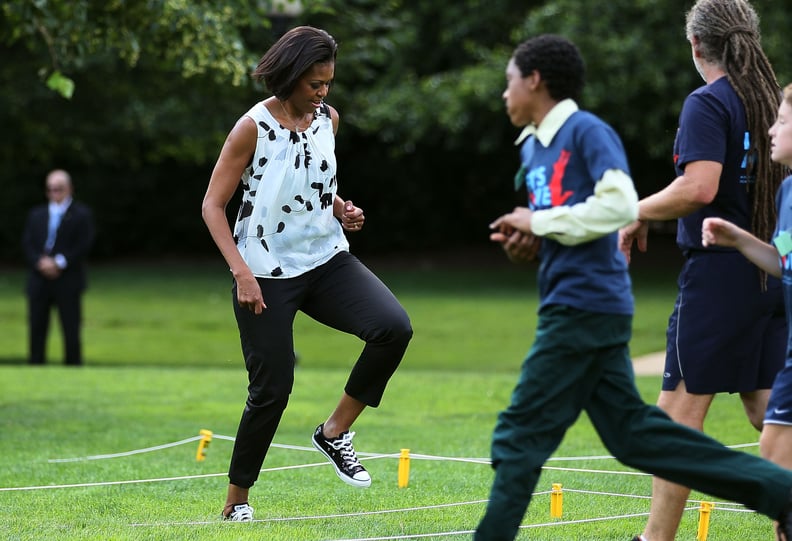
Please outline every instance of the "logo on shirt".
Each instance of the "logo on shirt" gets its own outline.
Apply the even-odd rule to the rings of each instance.
[[[572,196],[573,192],[563,190],[563,180],[566,168],[570,159],[571,153],[566,150],[562,150],[558,159],[553,165],[552,175],[548,181],[547,175],[547,169],[544,165],[536,167],[530,170],[526,176],[526,180],[529,191],[529,200],[532,208],[548,208],[562,205]]]
[[[744,144],[743,142],[744,152],[741,164],[740,184],[754,184],[756,179],[755,170],[757,160],[758,152],[756,148],[752,148],[751,143],[750,134],[747,130],[744,134]]]
[[[792,283],[792,257],[789,256],[792,254],[792,235],[789,230],[783,230],[778,233],[772,241],[779,255],[781,271],[782,271],[782,279],[785,284]]]
[[[781,265],[783,270],[790,270],[789,264],[790,264],[788,256],[792,250],[792,234],[786,230],[784,231],[780,231],[772,240],[772,242],[778,252],[781,259]]]
[[[791,259],[788,253],[787,255],[780,256],[780,260],[782,272],[786,277],[792,270],[792,257]]]

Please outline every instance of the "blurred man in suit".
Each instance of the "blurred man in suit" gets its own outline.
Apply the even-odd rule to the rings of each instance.
[[[28,302],[29,348],[29,364],[44,364],[51,308],[56,305],[61,323],[65,350],[65,365],[82,365],[82,351],[80,334],[82,314],[82,295],[86,286],[84,261],[93,243],[95,232],[93,216],[90,208],[72,198],[73,188],[70,176],[65,170],[52,170],[46,178],[46,192],[48,203],[36,206],[29,213],[23,235],[23,249],[29,268],[26,290]]]

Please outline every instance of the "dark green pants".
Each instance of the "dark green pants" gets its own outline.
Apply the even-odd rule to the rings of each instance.
[[[508,408],[500,414],[493,436],[492,457],[495,476],[487,509],[474,537],[477,541],[512,540],[516,535],[545,462],[560,444],[567,430],[585,409],[606,448],[623,464],[719,498],[739,502],[774,519],[778,518],[788,503],[792,486],[792,473],[755,456],[728,449],[702,433],[675,423],[660,409],[643,402],[636,388],[628,347],[631,331],[632,317],[585,312],[562,306],[550,306],[541,310],[534,344],[523,364],[520,377]]]

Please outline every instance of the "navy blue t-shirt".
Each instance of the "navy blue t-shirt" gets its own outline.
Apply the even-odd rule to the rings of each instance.
[[[570,116],[555,135],[549,147],[545,148],[534,136],[528,138],[521,148],[521,160],[526,172],[525,181],[528,189],[529,207],[534,211],[563,205],[570,206],[583,202],[594,193],[594,187],[606,171],[612,169],[623,171],[629,175],[628,165],[622,144],[614,129],[592,114],[584,111],[577,111]],[[610,234],[575,246],[565,246],[548,238],[543,238],[540,254],[539,284],[540,306],[560,304],[591,312],[629,315],[633,313],[633,298],[626,260],[618,248],[618,230]]]
[[[713,202],[678,220],[677,243],[682,250],[690,249],[724,251],[733,248],[715,247],[704,248],[701,243],[701,226],[705,217],[721,217],[747,230],[751,231],[753,190],[755,179],[750,173],[757,158],[751,134],[747,130],[745,107],[725,76],[692,92],[685,100],[679,119],[679,126],[674,144],[674,161],[677,175],[683,175],[686,164],[696,161],[711,161],[723,164],[718,190]]]

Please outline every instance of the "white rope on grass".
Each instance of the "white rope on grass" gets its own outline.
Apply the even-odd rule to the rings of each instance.
[[[200,440],[204,436],[195,436],[178,441],[145,448],[111,454],[94,455],[82,457],[48,459],[48,463],[60,463],[117,458],[161,450]],[[421,454],[410,454],[411,458],[422,460],[452,461],[486,464],[491,464],[491,460],[486,458],[451,457]],[[550,457],[546,462],[565,461],[608,460],[616,459],[611,455],[593,455],[591,456]],[[315,452],[314,447],[272,443],[271,447],[284,449]],[[388,454],[357,452],[357,456],[377,458],[400,457],[399,453]],[[759,446],[759,442],[746,443],[725,446],[733,449]],[[235,438],[231,436],[213,434],[212,438],[234,442]],[[592,473],[607,473],[601,471],[593,470]]]
[[[264,519],[254,519],[252,523],[263,523],[297,521],[337,519],[407,512],[412,512],[470,505],[480,505],[488,502],[488,500],[476,500],[464,502],[454,502],[441,504],[394,509],[337,514],[317,515],[290,517],[276,517]],[[456,531],[398,535],[334,540],[332,541],[381,541],[405,539],[417,539],[431,537],[450,537],[473,534],[473,529]],[[649,516],[647,512],[620,515],[544,523],[522,525],[519,529],[524,529],[598,522],[628,518]],[[134,527],[200,526],[220,524],[217,520],[211,521],[193,521],[142,523],[130,524]],[[646,499],[652,499],[648,496],[569,489],[564,489],[565,492]],[[752,510],[729,508],[729,503],[712,502],[720,511],[746,512],[756,513]],[[553,491],[541,491],[533,493],[532,497],[551,494]],[[700,510],[700,506],[686,507],[684,511],[693,511]],[[701,500],[689,500],[686,502],[702,504]]]
[[[169,481],[188,480],[207,478],[227,476],[227,472],[201,474],[173,477],[141,479],[83,483],[18,487],[0,487],[0,492],[7,491],[20,491],[71,488],[105,486],[148,483]],[[267,468],[260,470],[263,472],[294,469],[328,465],[327,461],[319,463],[304,464],[293,466],[287,466],[275,468]]]
[[[353,538],[337,539],[331,541],[391,541],[441,537],[453,537],[473,534],[475,530],[461,530],[459,531],[443,532],[377,537]],[[566,521],[560,521],[547,523],[520,525],[519,530],[547,527],[555,527],[579,524],[592,523],[614,520],[643,517],[649,516],[648,512],[643,513],[635,513],[604,517],[595,517],[591,518]]]
[[[190,475],[174,477],[156,478],[129,480],[96,482],[53,485],[48,485],[17,487],[0,487],[0,492],[72,488],[105,486],[146,483],[197,479],[227,476],[227,472]],[[324,466],[330,465],[328,461],[323,462],[285,466],[261,469],[260,473]],[[373,455],[362,460],[381,458],[398,457],[398,454],[391,454],[387,455]]]
[[[130,480],[96,482],[52,485],[45,485],[14,487],[0,487],[0,492],[41,490],[88,487],[107,486],[129,484],[136,484],[196,479],[227,476],[227,472],[189,475],[174,477],[140,479]],[[641,472],[563,468],[543,466],[543,470],[561,471],[577,473],[594,473],[612,475],[649,476],[652,475]],[[328,461],[322,462],[260,469],[260,473],[298,469],[328,465]],[[398,458],[399,454],[388,454],[386,455],[376,455],[360,459],[363,460],[382,458]]]
[[[294,517],[280,517],[265,519],[256,519],[252,522],[278,522],[308,520],[325,520],[329,519],[437,509],[463,505],[485,504],[488,500],[477,500],[472,502],[460,502],[396,509],[340,514]],[[62,488],[89,487],[186,480],[224,476],[228,473],[216,473],[162,478],[41,486],[0,488],[1,491],[40,490]],[[197,436],[175,442],[121,453],[66,459],[53,459],[48,462],[69,462],[121,457],[164,449],[200,440],[203,436]],[[458,531],[334,540],[338,541],[382,541],[406,539],[416,539],[432,537],[452,537],[472,534],[473,530]],[[520,529],[577,524],[644,516],[648,516],[648,512],[607,517],[598,517],[568,521],[562,521],[540,524],[521,525]],[[547,470],[616,475],[648,475],[641,472],[563,468],[548,466],[542,466]],[[411,457],[420,460],[450,461],[489,464],[489,459],[454,457],[446,457],[431,455],[415,454]],[[130,524],[135,527],[147,527],[202,525],[217,524],[217,521],[191,521],[193,522],[146,523]],[[565,492],[598,495],[651,499],[651,496],[631,495],[571,489],[567,488]],[[327,465],[327,461],[316,463],[262,469],[261,473]],[[553,457],[549,460],[573,461],[614,459],[613,456],[586,456],[582,457]],[[367,453],[357,453],[366,459],[381,458],[399,458],[401,453],[380,454]],[[276,444],[272,444],[272,447],[303,451],[316,451],[311,447]],[[220,435],[211,435],[217,439],[233,441],[236,438]],[[725,511],[754,512],[746,509],[732,509],[725,507],[718,508]],[[757,444],[739,444],[731,447],[749,447]],[[534,493],[533,497],[551,493],[547,491]],[[684,511],[698,509],[691,507]]]
[[[463,502],[455,502],[423,506],[417,506],[405,508],[391,509],[372,511],[365,511],[350,513],[344,513],[321,515],[317,515],[290,517],[275,517],[264,519],[255,519],[251,521],[260,523],[277,522],[305,521],[312,520],[321,520],[337,518],[347,518],[418,511],[439,509],[486,503],[488,499]],[[183,521],[180,522],[133,523],[129,526],[140,527],[178,526],[185,525],[199,525],[216,524],[218,521]]]
[[[446,457],[433,455],[429,455],[414,453],[410,453],[410,458],[413,459],[434,461],[455,462],[460,462],[481,464],[490,465],[492,460],[483,458]],[[395,457],[398,458],[400,455],[396,453]]]
[[[74,462],[92,460],[99,460],[123,457],[165,449],[196,441],[202,439],[202,436],[195,436],[174,442],[146,448],[111,454],[94,455],[82,457],[70,458],[64,458],[48,459],[48,463],[59,463]]]
[[[574,493],[613,497],[621,497],[637,499],[644,499],[651,500],[653,496],[647,496],[631,494],[576,489],[564,488],[563,493]],[[727,511],[755,513],[755,511],[748,509],[742,504],[734,502],[723,502],[708,500],[705,501],[714,505],[717,509]],[[698,506],[686,508],[685,511],[694,510],[698,510],[700,506],[705,500],[688,499],[686,503],[694,504]],[[730,506],[740,506],[735,508]]]
[[[441,532],[378,537],[350,538],[331,540],[332,541],[389,541],[419,539],[424,538],[465,536],[473,534],[475,530],[462,530],[458,531]],[[644,512],[602,517],[597,517],[565,521],[556,521],[548,523],[531,524],[521,525],[520,530],[547,527],[553,527],[600,522],[632,518],[645,517],[649,516],[649,512]],[[736,509],[720,508],[720,510],[731,511],[742,511]],[[685,511],[698,510],[698,507],[685,508]]]
[[[647,476],[652,476],[652,474],[637,471],[615,470],[603,470],[579,468],[569,468],[561,467],[543,466],[542,469],[552,471],[562,471],[584,473],[593,473],[611,475]]]
[[[444,532],[377,537],[355,538],[336,539],[330,541],[386,541],[405,540],[435,537],[453,537],[473,534],[475,530],[462,530],[458,531]],[[521,525],[518,529],[530,529],[534,528],[563,526],[577,524],[590,523],[629,518],[642,517],[648,516],[650,513],[635,513],[616,516],[604,517],[597,517],[588,519],[584,519],[535,524]]]
[[[605,496],[614,497],[622,497],[638,499],[646,499],[651,500],[652,496],[637,495],[633,494],[628,494],[608,492],[596,491],[577,489],[571,489],[566,487],[562,489],[564,493],[577,493],[584,494]]]
[[[182,440],[150,447],[110,454],[95,455],[80,457],[47,459],[49,463],[62,463],[109,459],[130,456],[137,454],[146,453],[165,449],[201,440],[204,436],[194,436]],[[292,450],[316,452],[316,449],[312,447],[272,443],[269,447]],[[390,457],[398,457],[399,453],[391,454],[380,454],[359,452],[358,455],[371,458]],[[235,441],[235,437],[221,435],[217,434],[213,434],[211,438],[230,441]]]
[[[187,480],[226,476],[227,472],[171,477],[129,480],[82,483],[17,487],[0,487],[0,492],[40,490],[132,484]],[[204,436],[195,436],[174,442],[146,448],[111,454],[93,455],[84,457],[49,459],[49,463],[63,463],[124,457],[173,447],[200,440]],[[549,466],[542,466],[543,470],[614,475],[649,476],[650,474],[636,471],[583,469],[579,468],[565,468]],[[480,464],[491,464],[491,460],[481,458],[447,457],[412,453],[411,457],[418,460],[426,460],[473,463]],[[262,469],[261,472],[268,472],[298,469],[327,465],[327,462],[313,463]],[[595,456],[563,457],[551,457],[548,461],[565,461],[613,459],[615,457],[604,455]],[[386,458],[399,458],[401,453],[394,453],[382,454],[358,452],[362,460]],[[291,445],[272,443],[271,447],[293,450],[316,452],[313,447]],[[234,437],[217,434],[213,434],[212,438],[230,441],[236,441]],[[755,446],[759,443],[748,443],[728,446],[734,448]]]
[[[463,531],[442,532],[419,534],[413,534],[393,536],[347,539],[331,540],[334,541],[379,541],[402,540],[406,540],[426,538],[444,537],[448,537],[464,535],[470,535],[476,532],[473,530],[461,530]]]
[[[170,481],[186,480],[224,476],[228,473],[216,473],[214,474],[204,474],[185,476],[157,478],[115,481],[94,482],[54,485],[27,486],[23,487],[0,487],[0,492],[41,490],[71,488],[92,487],[147,483]]]

